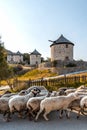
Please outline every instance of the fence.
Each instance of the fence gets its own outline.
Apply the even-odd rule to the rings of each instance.
[[[87,76],[83,75],[84,76],[80,76],[66,77],[66,76],[59,78],[48,79],[34,80],[30,80],[26,82],[28,82],[28,86],[38,85],[39,86],[43,85],[46,86],[56,86],[61,84],[65,84],[65,85],[69,84],[82,83],[86,83],[87,81]]]
[[[78,87],[82,84],[83,84],[87,83],[87,76],[85,75],[81,76],[73,76],[69,77],[71,76],[66,76],[54,78],[45,79],[35,80],[30,80],[30,79],[26,81],[21,80],[23,81],[21,81],[17,79],[15,79],[13,84],[14,88],[14,90],[20,91],[21,89],[25,89],[31,86],[44,86],[49,90],[58,90],[58,88],[65,87]]]

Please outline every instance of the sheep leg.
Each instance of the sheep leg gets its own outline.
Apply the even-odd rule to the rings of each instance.
[[[24,111],[24,114],[23,119],[24,119],[28,116],[29,110],[28,109]]]
[[[35,116],[32,111],[29,110],[28,109],[26,114],[28,115],[25,115],[25,117],[28,116],[29,120],[32,120]]]
[[[70,111],[65,110],[65,112],[67,119],[70,119]]]
[[[4,116],[8,113],[4,112],[3,117],[6,117]]]
[[[10,113],[11,112],[8,112],[7,117],[7,122],[9,122],[11,120]]]
[[[29,120],[33,120],[34,116],[35,117],[32,112],[29,112],[28,114]]]
[[[43,115],[43,116],[47,122],[49,119],[47,118],[47,114],[50,112],[46,111]]]
[[[18,111],[18,117],[21,118],[23,117],[21,110],[19,113]]]
[[[78,111],[77,118],[78,120],[80,118],[80,114],[82,111],[82,109]]]
[[[59,113],[59,118],[62,119],[63,115],[63,110],[60,110]]]
[[[10,112],[7,113],[7,112],[6,112],[3,114],[3,119],[4,121],[9,122],[10,120],[12,118],[10,117]],[[6,115],[7,115],[7,116]],[[6,116],[6,117],[5,116]]]
[[[7,113],[5,111],[3,115],[3,120],[6,121],[6,118],[5,117]]]
[[[40,109],[40,110],[37,114],[35,118],[35,120],[36,122],[38,118],[41,113],[42,113],[43,109]]]

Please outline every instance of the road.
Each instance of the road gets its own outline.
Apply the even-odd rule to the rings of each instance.
[[[71,118],[70,119],[66,119],[65,115],[63,118],[64,119],[60,119],[58,118],[58,114],[57,112],[53,112],[48,115],[48,116],[50,120],[49,121],[45,121],[41,115],[40,118],[39,117],[38,122],[30,121],[27,119],[19,119],[16,114],[15,116],[14,116],[11,122],[4,122],[2,119],[2,115],[0,115],[0,130],[87,130],[87,116],[81,116],[80,119],[77,120],[76,118],[76,114],[74,113],[71,114]]]

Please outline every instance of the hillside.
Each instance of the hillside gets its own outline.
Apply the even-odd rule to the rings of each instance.
[[[33,69],[35,70],[32,70],[23,75],[19,77],[18,78],[18,79],[23,80],[27,80],[31,79],[32,80],[44,78],[55,76],[57,76],[57,74],[56,73],[52,73],[49,69],[43,70]]]

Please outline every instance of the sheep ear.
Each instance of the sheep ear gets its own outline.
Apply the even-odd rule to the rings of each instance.
[[[75,92],[75,96],[79,96],[78,92]]]
[[[76,97],[78,94],[76,91],[75,93]]]

